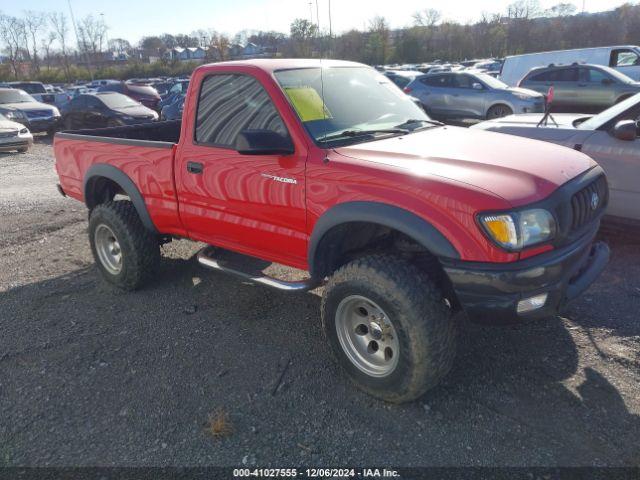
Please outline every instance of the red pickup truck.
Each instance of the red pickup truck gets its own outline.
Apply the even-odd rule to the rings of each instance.
[[[470,318],[491,323],[516,322],[552,315],[586,289],[605,267],[610,254],[607,245],[593,242],[609,198],[604,171],[585,154],[562,147],[506,135],[464,129],[436,123],[384,76],[366,66],[350,62],[318,60],[249,60],[200,66],[194,71],[185,102],[183,121],[57,133],[54,144],[60,192],[84,202],[89,210],[89,239],[98,268],[106,280],[123,289],[139,288],[159,264],[159,245],[174,238],[188,238],[209,244],[197,256],[205,267],[229,271],[259,283],[290,291],[307,290],[323,285],[322,326],[337,359],[360,388],[389,402],[413,400],[435,385],[451,368],[455,352],[456,312],[464,310]],[[307,279],[292,281],[275,278],[242,266],[249,257],[308,271]]]

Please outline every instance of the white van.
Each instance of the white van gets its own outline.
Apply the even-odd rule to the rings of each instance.
[[[525,54],[506,57],[499,77],[502,81],[511,86],[516,86],[521,79],[533,68],[547,66],[551,64],[558,65],[569,65],[575,63],[585,63],[608,66],[612,67],[636,81],[640,80],[640,46],[615,46],[555,51]]]

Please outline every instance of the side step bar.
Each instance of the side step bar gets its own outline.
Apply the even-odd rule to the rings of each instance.
[[[224,261],[215,259],[213,256],[216,250],[214,247],[206,247],[197,253],[197,258],[199,263],[208,268],[229,273],[254,283],[264,285],[284,291],[295,292],[312,290],[322,284],[310,278],[298,281],[285,281],[266,275],[261,272],[257,273],[250,273],[242,271],[238,267],[228,264]]]

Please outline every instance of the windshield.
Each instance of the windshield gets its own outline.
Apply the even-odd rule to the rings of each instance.
[[[275,72],[276,78],[299,117],[315,141],[327,146],[347,141],[351,144],[372,139],[353,133],[395,129],[410,122],[419,128],[422,121],[429,121],[429,117],[414,102],[383,75],[368,67],[335,67],[322,69],[316,68],[294,69]],[[349,139],[339,138],[341,132],[350,132]],[[403,133],[400,131],[388,133]]]
[[[140,104],[129,97],[123,94],[113,93],[114,94],[102,95],[97,96],[108,108],[115,109],[140,106]]]
[[[487,74],[481,73],[477,73],[479,74],[474,74],[475,76],[489,87],[495,89],[504,89],[509,88],[507,84]]]
[[[635,95],[592,117],[588,120],[580,124],[577,128],[587,130],[595,130],[615,118],[622,114],[629,109],[640,103],[640,94]]]
[[[20,84],[14,84],[16,88],[22,89],[23,90],[31,94],[34,94],[47,93],[47,92],[43,84],[37,83],[22,83]]]
[[[36,100],[24,91],[16,89],[9,90],[0,92],[0,104],[17,103],[35,102]]]

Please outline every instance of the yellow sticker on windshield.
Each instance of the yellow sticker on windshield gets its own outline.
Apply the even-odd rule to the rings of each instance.
[[[333,117],[318,93],[313,87],[290,87],[284,89],[294,108],[303,122],[327,119]]]

